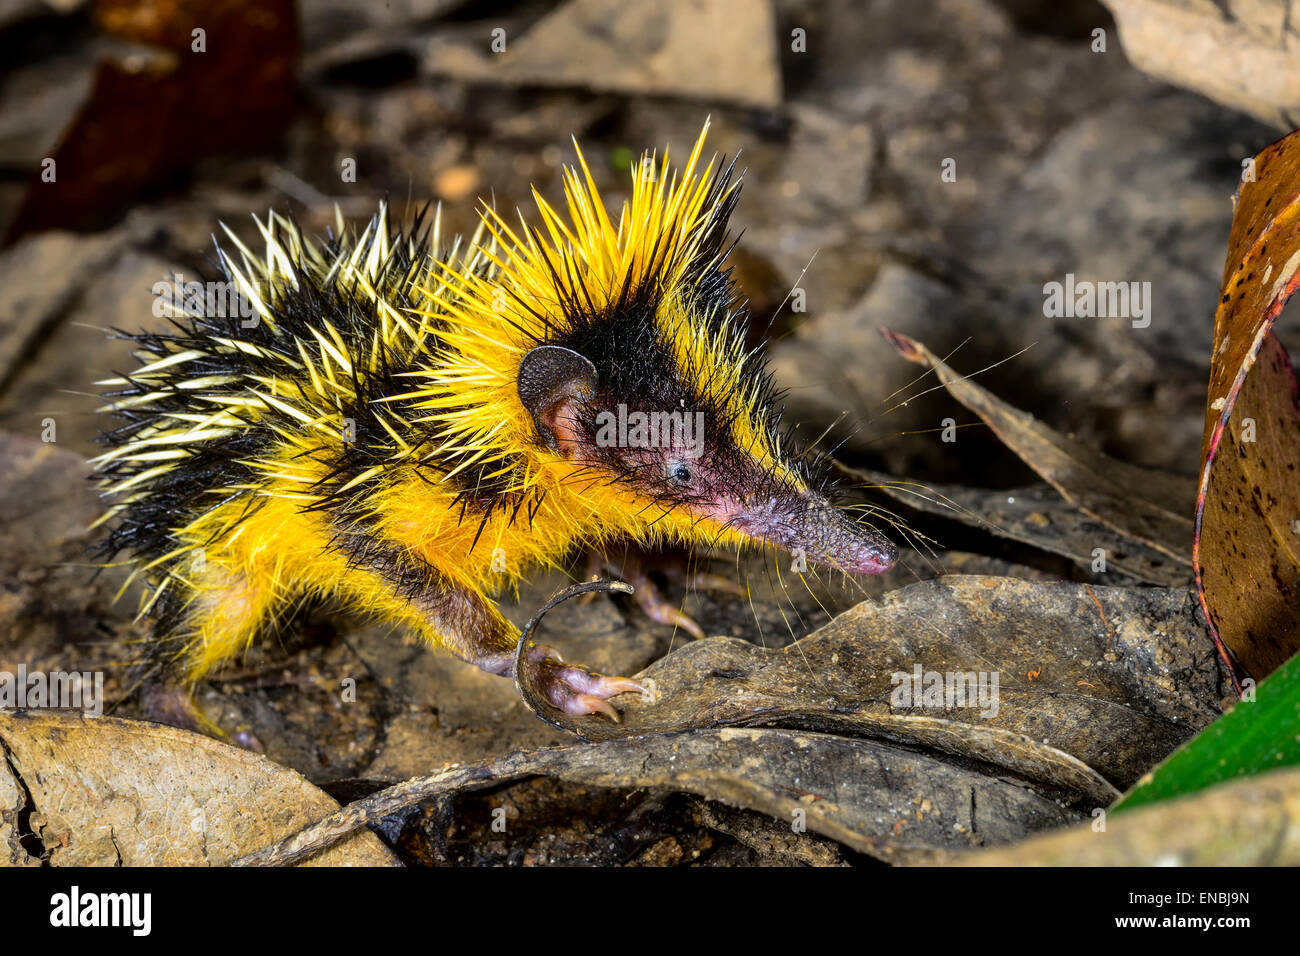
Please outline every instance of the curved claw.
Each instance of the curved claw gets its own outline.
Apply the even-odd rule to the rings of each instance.
[[[651,594],[648,589],[639,588],[634,597],[638,604],[649,617],[660,623],[678,627],[685,630],[698,640],[703,640],[706,636],[702,627],[691,617],[665,600],[658,594]]]
[[[562,708],[565,712],[575,716],[601,714],[615,723],[621,723],[621,714],[608,702],[598,697],[587,694],[577,694],[568,698]]]
[[[703,640],[706,636],[701,626],[691,617],[665,599],[660,589],[649,576],[639,562],[628,562],[624,569],[623,577],[635,588],[634,599],[646,615],[657,622],[681,628],[689,633],[697,640]]]
[[[616,722],[622,720],[619,713],[606,699],[625,693],[647,693],[645,684],[630,678],[603,676],[578,665],[565,664],[557,651],[545,645],[536,645],[529,653],[530,660],[537,669],[536,687],[552,705],[566,713],[577,716],[600,714]]]
[[[635,552],[624,555],[621,560],[612,561],[596,551],[588,551],[585,559],[584,572],[587,580],[598,579],[603,571],[625,580],[635,588],[634,599],[643,612],[654,621],[684,630],[698,640],[706,638],[705,631],[694,619],[665,598],[661,590],[648,573],[650,567],[657,568],[670,579],[689,590],[722,593],[743,597],[748,593],[744,587],[726,576],[706,571],[688,572],[686,564],[680,559],[658,555],[649,556]],[[598,600],[599,595],[593,592],[578,599],[584,602]]]
[[[729,577],[709,571],[696,571],[690,574],[682,564],[668,563],[663,566],[662,571],[671,580],[689,590],[722,593],[742,597],[747,595],[746,589]]]
[[[596,674],[578,666],[567,666],[559,672],[560,676],[569,686],[582,693],[605,699],[624,693],[633,693],[644,694],[647,690],[642,683],[633,679],[624,677],[608,677]]]

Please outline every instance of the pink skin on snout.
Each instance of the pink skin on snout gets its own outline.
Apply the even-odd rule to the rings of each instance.
[[[680,506],[693,513],[822,566],[852,574],[880,574],[892,568],[898,556],[897,548],[885,538],[861,526],[818,494],[781,485],[754,460],[739,462],[733,457],[712,458],[675,440],[668,448],[620,449],[623,462],[644,468],[648,474],[671,475],[682,467],[685,476],[676,487]],[[578,461],[589,460],[584,451],[596,441],[577,426],[577,415],[558,415],[550,426],[562,453]],[[752,494],[736,494],[736,488],[756,489]],[[599,458],[591,456],[591,464],[599,468]],[[650,485],[657,492],[661,485]]]
[[[844,513],[819,496],[808,493],[742,503],[733,499],[720,500],[699,510],[712,520],[796,555],[800,553],[812,563],[854,574],[878,574],[892,569],[898,555],[897,548],[885,538],[858,525]]]

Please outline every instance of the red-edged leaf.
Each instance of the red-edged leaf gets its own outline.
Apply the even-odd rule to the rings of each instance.
[[[1290,362],[1271,327],[1300,282],[1300,132],[1270,145],[1254,159],[1254,180],[1242,183],[1235,210],[1214,333],[1193,554],[1198,593],[1217,642],[1231,652],[1241,669],[1255,678],[1263,678],[1300,649],[1300,461],[1300,406]]]

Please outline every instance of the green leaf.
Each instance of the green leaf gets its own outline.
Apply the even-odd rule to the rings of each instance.
[[[1114,812],[1199,791],[1219,783],[1284,767],[1300,765],[1300,654],[1291,658],[1257,687],[1254,701],[1244,700],[1168,757],[1109,809]]]

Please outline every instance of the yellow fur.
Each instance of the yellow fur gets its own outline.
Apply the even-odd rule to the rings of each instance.
[[[165,417],[96,461],[101,465],[122,459],[153,466],[104,490],[120,499],[101,521],[125,507],[153,478],[183,464],[182,442],[236,433],[269,409],[291,416],[300,427],[280,431],[278,451],[249,463],[261,477],[254,488],[211,488],[212,509],[176,532],[182,547],[139,568],[153,586],[151,602],[168,588],[185,588],[189,602],[183,678],[191,683],[244,649],[282,610],[311,595],[414,629],[431,645],[444,638],[376,571],[348,563],[324,512],[309,510],[329,469],[310,454],[337,445],[341,408],[352,395],[352,363],[374,367],[386,348],[413,358],[409,389],[382,408],[392,447],[389,461],[355,478],[374,486],[365,499],[373,535],[418,554],[442,575],[478,596],[495,596],[538,566],[555,565],[577,544],[601,549],[611,528],[646,545],[665,543],[741,545],[741,535],[683,513],[664,509],[622,485],[608,483],[536,443],[535,425],[515,390],[520,361],[545,330],[541,316],[557,316],[563,296],[580,282],[598,310],[628,282],[660,281],[664,292],[657,321],[682,363],[720,371],[710,384],[715,399],[736,409],[737,439],[765,467],[801,488],[770,441],[755,395],[742,388],[738,347],[691,316],[678,283],[713,209],[706,204],[714,164],[701,161],[704,131],[680,171],[649,156],[633,169],[631,198],[611,220],[580,151],[578,168],[565,171],[566,216],[536,193],[537,223],[512,226],[487,207],[475,238],[439,260],[430,259],[407,290],[417,307],[397,309],[376,290],[378,272],[391,251],[384,211],[335,262],[277,215],[259,224],[267,250],[258,257],[232,236],[241,257],[229,270],[264,322],[276,321],[263,295],[295,280],[291,262],[307,261],[319,275],[343,275],[382,310],[369,355],[348,355],[338,332],[322,322],[314,349],[300,347],[293,381],[196,378],[189,382],[212,405],[210,414]],[[416,475],[418,461],[456,451],[480,466],[502,446],[525,454],[523,468],[500,461],[513,491],[528,496],[531,521],[498,508],[481,528],[478,520],[462,521],[452,485]],[[142,382],[195,355],[173,355],[138,370],[132,380]],[[415,426],[436,431],[433,445],[415,450],[406,440]],[[148,410],[156,396],[146,393],[115,403],[118,408]],[[654,273],[650,254],[657,248],[672,268]],[[418,415],[404,421],[392,401],[401,398]],[[230,342],[213,347],[249,350],[248,343]],[[254,492],[218,505],[238,490]]]

